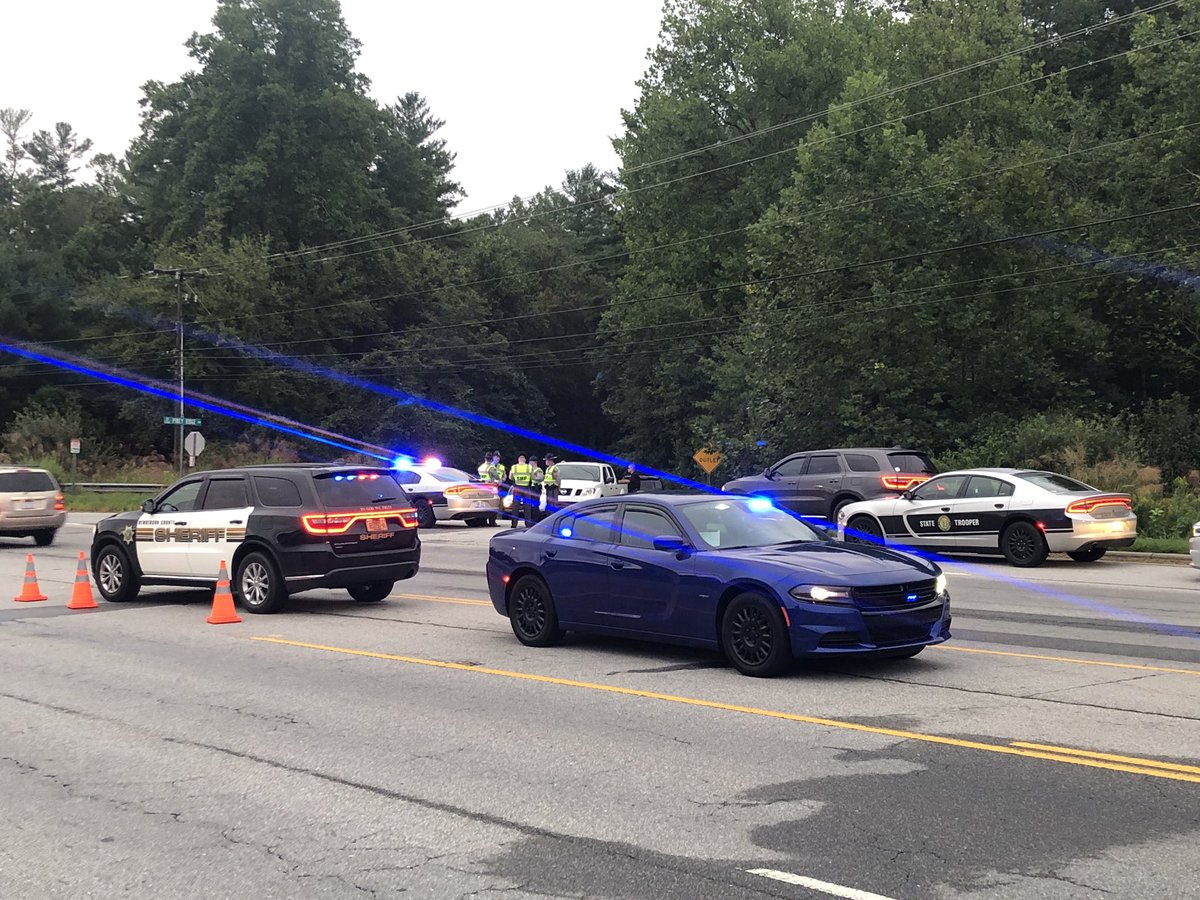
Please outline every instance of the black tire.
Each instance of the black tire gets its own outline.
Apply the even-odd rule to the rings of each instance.
[[[728,661],[743,674],[753,677],[770,677],[782,671],[792,660],[787,630],[780,609],[760,595],[747,592],[736,596],[726,609],[721,622],[721,647]]]
[[[1049,551],[1044,535],[1032,522],[1018,521],[1007,526],[1001,534],[999,542],[999,549],[1010,564],[1017,567],[1028,568],[1039,566],[1046,560]]]
[[[37,546],[43,547],[51,545],[54,541],[56,536],[56,530],[52,529],[48,529],[33,533],[34,540]]]
[[[508,600],[509,617],[514,634],[521,643],[535,647],[547,647],[555,645],[562,639],[564,632],[559,626],[555,606],[548,586],[538,576],[526,575],[519,579],[513,587]]]
[[[418,523],[418,528],[431,528],[436,526],[437,522],[436,516],[432,504],[427,500],[421,499],[416,502]]]
[[[869,544],[884,545],[885,541],[882,526],[872,515],[860,514],[851,518],[846,526],[847,531],[845,539],[846,543]],[[869,536],[878,539],[870,541]],[[851,532],[858,532],[861,534],[855,534]]]
[[[136,598],[140,590],[140,579],[131,562],[129,555],[119,544],[110,543],[104,545],[94,554],[92,567],[94,580],[98,591],[107,602],[126,602]]]
[[[387,598],[395,586],[395,582],[375,582],[356,585],[346,588],[352,599],[362,603],[373,603],[380,602]]]
[[[235,568],[232,586],[232,592],[239,605],[249,613],[270,614],[279,611],[286,602],[287,594],[282,578],[273,560],[263,552],[252,551],[240,559]]]
[[[488,521],[487,517],[473,517],[465,520],[465,526],[475,528],[487,525]]]
[[[832,507],[829,521],[836,527],[838,515],[843,508],[852,503],[859,501],[853,497],[844,497],[837,500]]]
[[[914,657],[920,654],[925,648],[924,644],[923,646],[911,647],[899,650],[890,651],[880,654],[878,658],[887,659],[905,659]]]
[[[1079,551],[1072,551],[1067,553],[1068,557],[1077,562],[1086,563],[1096,562],[1106,555],[1108,547],[1094,547],[1087,550]]]

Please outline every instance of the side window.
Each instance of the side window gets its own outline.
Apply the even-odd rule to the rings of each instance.
[[[196,503],[203,482],[197,480],[180,485],[169,492],[157,505],[156,512],[180,512],[195,511]]]
[[[258,497],[263,506],[270,507],[294,508],[302,506],[302,500],[298,489],[294,483],[284,478],[264,476],[255,476],[253,480]]]
[[[564,529],[560,527],[560,535],[575,539],[605,543],[613,543],[617,542],[616,525],[616,515],[617,511],[615,507],[608,507],[598,510],[592,510],[576,515],[567,527],[571,534],[562,534]]]
[[[963,496],[968,499],[1002,497],[1012,496],[1014,492],[1014,486],[999,479],[981,476],[971,476],[967,489]]]
[[[392,473],[394,480],[402,485],[411,485],[418,484],[421,479],[419,474],[409,470],[397,470]]]
[[[774,470],[777,475],[784,477],[795,477],[804,474],[808,459],[807,457],[796,457],[785,461]]]
[[[806,475],[818,475],[833,474],[841,472],[841,467],[837,456],[833,455],[827,455],[823,456],[811,456]]]
[[[608,484],[615,484],[617,480],[616,479],[615,473],[611,467],[605,465],[603,473],[604,482]]]
[[[914,500],[925,502],[956,499],[959,495],[967,478],[965,475],[951,475],[934,479],[926,482],[913,492]]]
[[[670,518],[661,512],[640,508],[627,508],[624,513],[620,537],[620,543],[625,546],[647,549],[653,549],[653,538],[667,535],[682,537],[678,528]]]
[[[247,496],[245,478],[221,478],[219,479],[210,479],[208,488],[203,505],[204,510],[238,509],[250,506]]]
[[[879,464],[875,457],[865,454],[845,454],[844,459],[850,471],[855,472],[877,472],[881,471]]]

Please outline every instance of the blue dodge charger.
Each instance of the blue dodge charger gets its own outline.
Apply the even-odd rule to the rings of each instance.
[[[761,497],[637,494],[586,501],[561,511],[528,530],[497,534],[490,541],[487,575],[491,600],[499,613],[509,618],[516,637],[525,645],[543,647],[557,643],[568,630],[660,641],[721,650],[736,669],[751,677],[778,674],[793,658],[844,655],[910,657],[948,638],[951,619],[945,574],[935,564],[912,555],[872,545],[841,545]]]

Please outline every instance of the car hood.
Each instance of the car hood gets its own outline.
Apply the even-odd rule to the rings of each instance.
[[[848,546],[836,543],[815,542],[803,544],[781,545],[759,548],[734,549],[720,552],[723,557],[769,566],[781,575],[796,573],[817,576],[835,583],[851,583],[865,579],[869,582],[877,579],[923,577],[935,577],[939,570],[932,564],[911,555],[880,547],[865,545]]]

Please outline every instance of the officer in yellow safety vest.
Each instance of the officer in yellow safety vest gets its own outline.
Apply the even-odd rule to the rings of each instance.
[[[533,525],[530,499],[533,471],[533,467],[527,463],[526,456],[522,454],[518,458],[518,462],[514,464],[509,473],[513,486],[514,502],[512,528],[517,527],[518,519],[522,520],[527,527]]]
[[[492,463],[492,454],[485,452],[483,456],[483,460],[478,467],[477,472],[480,481],[487,482],[491,480],[490,475]]]
[[[561,480],[554,455],[546,454],[545,459],[545,466],[543,484],[546,494],[546,513],[549,514],[557,510]]]
[[[532,467],[531,514],[534,522],[540,521],[544,516],[544,497],[543,486],[545,473],[535,454],[530,454],[528,458]]]

